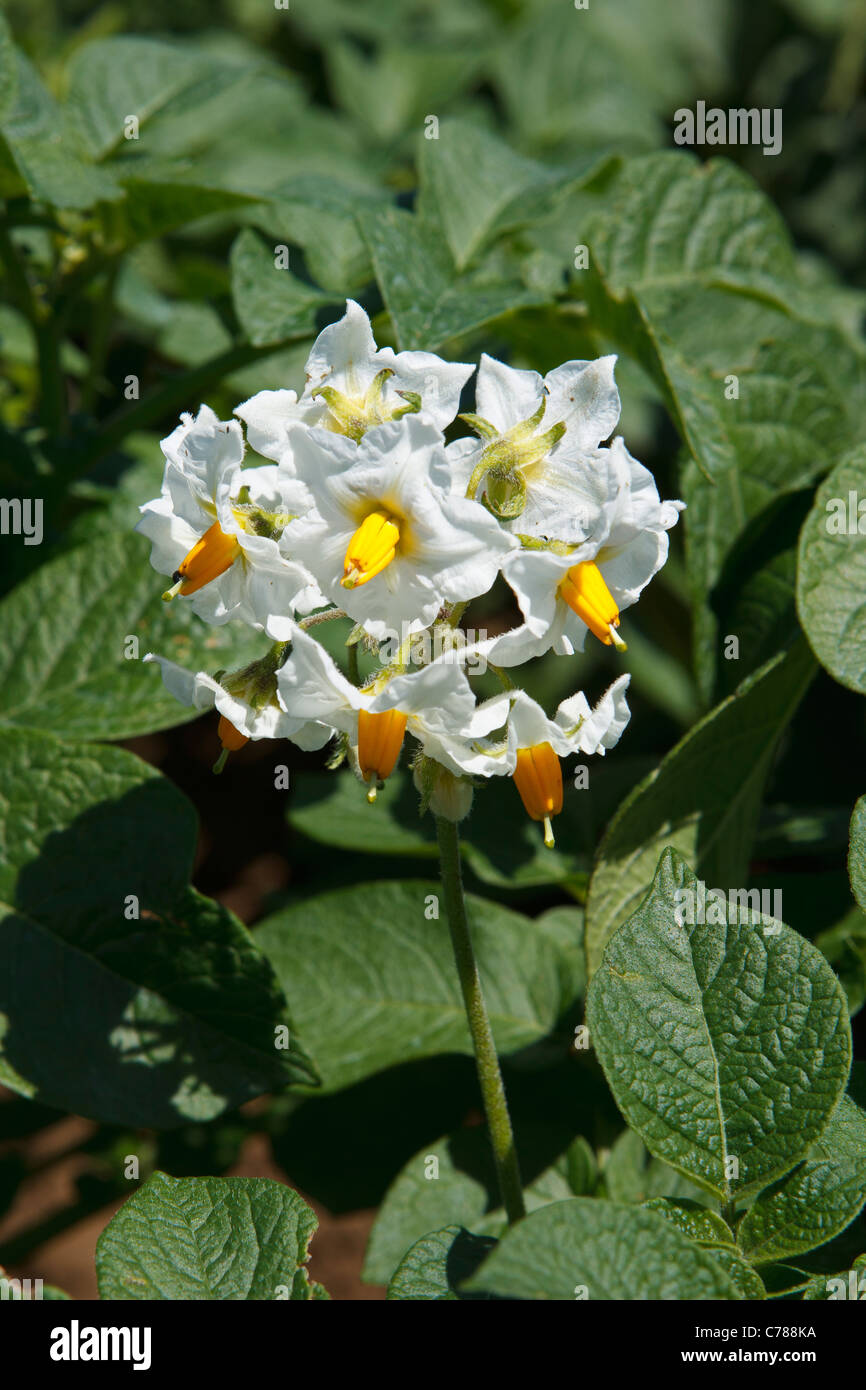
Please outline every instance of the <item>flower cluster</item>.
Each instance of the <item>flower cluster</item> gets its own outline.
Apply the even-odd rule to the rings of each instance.
[[[238,619],[261,631],[272,644],[264,657],[237,671],[193,674],[152,653],[168,688],[184,703],[220,712],[221,759],[250,739],[286,737],[308,750],[337,741],[336,759],[348,755],[370,798],[394,769],[408,733],[416,742],[413,772],[425,806],[454,820],[467,813],[477,777],[511,776],[530,817],[544,823],[546,843],[553,844],[551,820],[562,808],[561,758],[576,752],[602,754],[616,743],[630,718],[622,674],[593,708],[580,691],[562,703],[551,719],[506,671],[550,651],[568,655],[583,649],[587,634],[624,652],[620,613],[634,602],[668,556],[668,534],[683,504],[660,500],[654,479],[613,434],[620,412],[613,357],[566,363],[542,378],[483,355],[477,370],[476,413],[458,415],[461,393],[476,367],[424,353],[377,348],[366,312],[350,300],[343,319],[321,332],[308,358],[304,391],[261,391],[236,409],[238,420],[222,421],[205,405],[163,441],[166,464],[161,496],[143,507],[138,528],[152,541],[152,565],[172,578],[164,599],[181,598],[208,624]],[[497,636],[467,633],[459,626],[469,602],[488,592],[501,574],[513,592],[523,621]],[[345,673],[314,634],[321,623],[349,617]],[[503,693],[478,703],[470,677],[484,663],[498,673]],[[444,433],[458,417],[472,433],[447,444]],[[372,674],[359,676],[359,650],[372,660]],[[246,446],[267,462],[243,465]]]

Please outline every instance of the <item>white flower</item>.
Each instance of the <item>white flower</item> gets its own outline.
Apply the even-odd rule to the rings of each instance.
[[[283,708],[296,720],[318,720],[345,732],[357,753],[357,762],[364,781],[384,781],[395,765],[407,731],[413,735],[429,755],[445,762],[439,751],[446,749],[453,730],[470,726],[475,710],[475,698],[460,664],[448,655],[414,671],[395,674],[385,669],[359,689],[344,676],[323,646],[298,626],[293,629],[291,653],[276,675],[278,697]],[[461,770],[448,760],[453,771]]]
[[[593,709],[581,691],[561,703],[552,721],[541,707],[521,689],[502,693],[478,706],[464,737],[451,736],[449,751],[451,763],[459,770],[485,776],[512,776],[529,817],[544,823],[546,845],[554,846],[551,819],[563,810],[563,783],[560,759],[574,753],[603,754],[617,743],[631,716],[625,695],[631,676],[617,678]],[[497,736],[485,737],[495,730],[501,731]]]
[[[407,414],[420,412],[420,416],[443,430],[456,416],[462,387],[474,370],[473,364],[447,363],[433,353],[417,351],[395,353],[390,347],[377,348],[367,314],[356,302],[348,299],[344,318],[320,332],[306,363],[306,382],[300,399],[293,390],[261,391],[237,408],[235,413],[246,422],[249,445],[268,458],[285,460],[289,426],[297,422],[342,433],[357,442],[368,429]]]
[[[248,740],[288,738],[304,750],[321,749],[334,735],[336,729],[320,722],[294,718],[286,713],[277,700],[275,670],[272,658],[266,657],[235,673],[221,673],[219,681],[202,671],[194,673],[157,654],[147,653],[144,662],[158,662],[166,689],[181,703],[202,711],[215,707],[220,716],[219,735],[225,751],[241,748]]]
[[[512,775],[516,768],[518,751],[549,743],[559,758],[578,753],[603,755],[618,742],[631,716],[625,697],[631,676],[625,673],[608,688],[593,708],[580,690],[560,704],[552,721],[542,707],[523,690],[505,691],[478,705],[462,739],[455,739],[451,747],[451,761],[462,771],[485,776]],[[501,731],[496,737],[489,737],[494,731]]]
[[[552,535],[571,544],[585,536],[601,499],[593,482],[593,469],[589,461],[617,425],[621,404],[614,378],[615,356],[566,362],[543,378],[536,372],[511,368],[484,354],[481,359],[476,390],[477,414],[464,417],[481,436],[479,440],[460,440],[449,446],[448,455],[453,487],[487,500],[488,506],[516,533],[539,537]]]
[[[236,617],[263,628],[271,614],[307,613],[325,603],[310,573],[286,554],[282,536],[287,521],[307,508],[310,499],[303,486],[273,465],[243,470],[244,440],[237,421],[223,422],[204,404],[196,417],[182,415],[182,423],[161,443],[166,460],[161,496],[141,507],[142,517],[136,528],[152,541],[151,562],[156,571],[173,576],[175,584],[165,597],[187,596],[197,614],[207,622],[221,624]]]
[[[285,542],[315,578],[324,594],[344,609],[374,637],[382,641],[394,633],[420,631],[432,623],[443,603],[468,600],[489,590],[505,557],[517,544],[480,504],[449,492],[437,482],[443,459],[443,437],[434,426],[412,415],[366,434],[359,445],[338,436],[296,426],[290,435],[297,477],[307,485],[314,502],[308,514],[286,526]]]
[[[585,478],[597,492],[598,505],[584,538],[576,544],[551,548],[523,548],[512,553],[503,563],[503,574],[514,591],[525,621],[519,627],[463,649],[465,660],[485,658],[498,665],[515,665],[552,649],[566,655],[583,650],[587,629],[607,645],[626,646],[618,634],[620,612],[637,602],[641,592],[666,561],[669,548],[668,532],[685,504],[678,501],[661,501],[652,474],[629,454],[621,438],[616,437],[609,447],[591,456],[595,472]]]

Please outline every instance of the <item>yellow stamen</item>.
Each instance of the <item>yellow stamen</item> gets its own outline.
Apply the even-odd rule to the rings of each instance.
[[[563,803],[563,787],[561,765],[558,757],[549,742],[519,749],[513,779],[527,812],[532,819],[544,823],[545,845],[550,849],[555,845],[550,819],[561,812]]]
[[[619,609],[597,565],[591,562],[583,562],[571,568],[560,583],[558,593],[563,600],[586,625],[593,634],[606,645],[614,645],[620,652],[627,649],[625,643],[616,631],[620,623]]]
[[[174,585],[161,596],[167,601],[174,597],[178,592],[185,596],[192,594],[230,568],[239,553],[239,544],[236,536],[225,534],[217,521],[204,534],[183,560],[172,577]]]
[[[407,716],[396,710],[374,713],[361,709],[358,716],[358,762],[364,781],[385,781],[393,770],[401,750],[407,723]],[[368,800],[376,799],[368,793]]]
[[[346,551],[344,566],[344,575],[341,582],[344,587],[353,588],[364,584],[381,572],[393,560],[400,537],[400,530],[391,517],[383,512],[373,512],[367,516],[353,536]]]

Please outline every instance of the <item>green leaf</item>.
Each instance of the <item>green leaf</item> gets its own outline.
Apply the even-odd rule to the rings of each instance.
[[[657,1197],[649,1200],[643,1204],[645,1209],[657,1211],[692,1241],[705,1245],[735,1245],[734,1235],[725,1221],[716,1213],[692,1199]]]
[[[761,1300],[767,1298],[767,1291],[762,1279],[755,1269],[740,1255],[736,1251],[725,1246],[707,1247],[707,1251],[721,1266],[739,1292],[742,1298],[752,1300]]]
[[[18,72],[16,52],[9,26],[4,16],[0,12],[0,119],[2,119],[14,104],[17,93],[18,81]]]
[[[448,248],[434,223],[394,207],[370,212],[360,212],[358,221],[372,257],[373,267],[402,349],[435,350],[451,339],[469,332],[521,307],[545,302],[547,295],[528,289],[515,278],[504,278],[500,272],[480,270],[458,275]]]
[[[438,855],[434,820],[430,815],[418,815],[419,797],[409,778],[400,770],[391,775],[378,793],[374,804],[369,806],[356,778],[350,774],[310,774],[298,779],[292,793],[288,819],[294,828],[318,843],[361,853],[436,859]]]
[[[594,796],[568,798],[558,825],[559,847],[552,851],[545,848],[537,826],[528,820],[512,787],[506,789],[512,814],[505,817],[498,787],[478,789],[470,817],[461,824],[461,846],[468,865],[480,880],[506,891],[557,883],[583,889],[593,840],[586,832],[581,812],[598,810]],[[392,774],[370,807],[356,778],[349,773],[304,776],[295,788],[288,814],[293,827],[319,843],[367,854],[435,859],[438,853],[432,816],[418,816],[419,798],[409,774],[401,769]]]
[[[642,1203],[660,1198],[704,1205],[712,1200],[709,1195],[684,1175],[649,1153],[639,1134],[626,1128],[617,1138],[604,1159],[602,1174],[604,1194],[615,1202]]]
[[[354,44],[338,39],[328,43],[324,49],[334,95],[359,128],[367,129],[377,141],[390,142],[422,123],[427,112],[441,110],[468,80],[479,64],[480,55],[460,46],[426,42],[421,46],[387,43],[368,56]],[[369,96],[374,90],[377,99],[371,103]]]
[[[269,191],[267,203],[260,204],[251,217],[257,227],[275,244],[300,245],[313,280],[325,289],[345,295],[363,288],[373,277],[369,254],[358,227],[355,214],[361,206],[382,202],[381,195],[363,193],[357,189],[342,185],[330,178],[309,174],[295,176]]]
[[[459,1226],[452,1225],[426,1235],[410,1249],[396,1270],[388,1286],[387,1299],[394,1300],[456,1301],[473,1297],[458,1291],[458,1283],[472,1275],[496,1243],[492,1238],[474,1235]]]
[[[848,996],[849,1012],[852,1017],[857,1013],[866,1001],[866,915],[857,908],[852,908],[839,922],[814,937],[815,944],[823,953],[834,969]]]
[[[151,119],[175,97],[198,82],[207,70],[208,61],[201,51],[145,37],[118,36],[90,41],[74,53],[68,69],[67,106],[92,156],[101,160],[124,143],[124,122],[130,116],[137,117],[140,134]]]
[[[113,204],[105,214],[112,237],[127,247],[156,238],[196,220],[216,213],[233,212],[254,204],[257,200],[244,194],[209,185],[188,174],[171,178],[166,172],[158,178],[154,173],[145,178],[142,171],[135,176],[123,178],[123,183],[127,196],[123,201]]]
[[[238,319],[250,342],[257,346],[276,344],[316,333],[316,311],[325,304],[334,303],[334,296],[314,289],[296,278],[289,270],[276,268],[273,250],[269,250],[258,235],[248,228],[239,234],[232,247],[230,258],[233,300]]]
[[[662,848],[671,846],[696,863],[698,872],[714,887],[729,888],[744,884],[764,786],[779,738],[795,711],[813,675],[815,666],[802,640],[789,653],[776,656],[700,722],[674,748],[655,771],[631,793],[612,822],[600,846],[587,902],[587,955],[590,974],[597,968],[605,945],[617,928],[633,913],[649,889]]]
[[[539,14],[539,6],[525,11],[493,54],[494,80],[508,117],[523,142],[536,149],[644,149],[661,142],[665,133],[656,113],[660,104],[652,89],[658,64],[670,62],[671,46],[658,41],[656,23],[643,36],[644,58],[636,75],[624,73],[619,42],[629,26],[618,17],[612,24],[605,20],[606,6],[575,14],[572,6],[547,3]],[[672,78],[673,89],[680,90],[681,81]],[[647,61],[646,44],[652,44],[652,55]]]
[[[843,1096],[821,1137],[800,1165],[774,1186],[760,1193],[744,1217],[738,1231],[738,1243],[748,1259],[757,1264],[779,1260],[808,1251],[829,1241],[853,1221],[866,1202],[866,1114],[847,1096]]]
[[[796,610],[796,563],[799,532],[812,501],[812,486],[792,494],[782,495],[750,520],[728,552],[710,598],[712,610],[697,613],[698,629],[715,627],[714,643],[702,654],[708,682],[716,668],[715,700],[732,693],[744,678],[794,642],[800,631]],[[728,640],[733,634],[737,640],[735,659],[730,659],[731,651]],[[695,603],[705,603],[705,594],[695,585]]]
[[[86,209],[100,201],[123,197],[123,190],[111,174],[93,165],[71,131],[63,110],[48,92],[31,63],[17,50],[17,94],[2,118],[2,136],[31,197],[61,208]]]
[[[271,1179],[240,1177],[200,1177],[176,1179],[158,1171],[119,1209],[97,1241],[96,1262],[100,1298],[110,1300],[160,1300],[183,1301],[310,1299],[318,1296],[308,1277],[309,1244],[318,1224],[313,1212],[295,1191]]]
[[[368,1283],[387,1283],[405,1251],[432,1229],[455,1223],[480,1235],[498,1237],[507,1228],[507,1218],[501,1203],[487,1128],[473,1127],[436,1141],[412,1156],[391,1184],[380,1207],[370,1237],[362,1276]],[[524,1178],[524,1197],[528,1211],[574,1194],[568,1177],[571,1148],[529,1181],[527,1177],[537,1171],[538,1159],[550,1137],[530,1125],[522,1124],[519,1136],[521,1168]],[[541,1160],[549,1165],[549,1156]]]
[[[457,270],[463,272],[482,247],[496,234],[513,229],[532,219],[534,202],[540,203],[541,195],[564,176],[562,172],[516,154],[504,142],[481,127],[460,118],[441,121],[437,140],[422,138],[419,143],[420,210],[424,216],[440,221]]]
[[[337,1090],[387,1066],[443,1052],[472,1052],[446,921],[439,914],[440,891],[436,883],[382,881],[323,894],[270,917],[256,929],[255,941],[269,958],[286,993],[298,1031],[321,1073],[326,1090]],[[552,946],[524,916],[470,895],[468,908],[479,966],[498,1050],[504,1054],[536,1043],[552,1029],[562,1009],[557,960]]]
[[[566,1000],[575,1001],[584,995],[586,987],[586,960],[584,938],[584,910],[577,906],[563,906],[550,909],[535,919],[535,928],[552,942],[560,959],[563,996]]]
[[[795,261],[790,237],[779,213],[751,177],[728,161],[713,160],[703,163],[691,154],[667,151],[625,161],[620,177],[590,229],[591,248],[600,262],[610,290],[617,295],[676,279],[705,275],[716,281],[722,276],[734,282],[759,270],[778,278],[793,278]]]
[[[287,1049],[277,1051],[278,1029],[290,1023],[274,973],[240,922],[227,910],[188,887],[196,835],[195,812],[183,796],[157,772],[124,751],[98,745],[81,745],[30,730],[0,730],[0,765],[2,769],[0,888],[0,1080],[14,1089],[52,1105],[113,1123],[170,1127],[191,1119],[205,1120],[269,1088],[316,1077],[289,1028]]]
[[[856,1258],[848,1269],[840,1271],[834,1275],[820,1274],[809,1281],[803,1294],[803,1301],[840,1301],[851,1300],[862,1301],[866,1292],[866,1253]]]
[[[679,856],[669,849],[662,856],[650,894],[632,918],[610,940],[588,991],[587,1015],[592,1043],[621,1111],[653,1153],[727,1202],[781,1177],[800,1160],[823,1131],[845,1085],[851,1061],[851,1036],[844,993],[821,952],[790,928],[710,898],[701,904],[697,878]]]
[[[816,657],[838,682],[860,693],[866,693],[866,508],[860,503],[862,514],[858,516],[858,500],[866,467],[866,444],[849,453],[831,472],[817,492],[814,505],[804,525],[800,540],[797,599],[800,618]]]
[[[199,712],[178,703],[164,688],[156,666],[144,666],[140,658],[152,650],[192,669],[234,669],[263,653],[266,643],[260,634],[245,631],[239,636],[235,625],[207,626],[181,600],[165,605],[159,596],[165,582],[149,565],[148,544],[142,536],[121,533],[96,535],[94,540],[44,564],[0,603],[0,627],[5,635],[0,660],[0,723],[57,731],[71,738],[117,739],[181,724],[198,717]],[[125,653],[134,650],[128,639],[136,640],[138,656],[128,659]]]
[[[618,1300],[676,1300],[739,1299],[742,1295],[711,1253],[694,1244],[657,1212],[598,1199],[579,1197],[552,1204],[532,1213],[509,1230],[478,1271],[461,1286],[468,1291],[483,1291],[507,1298],[571,1301],[582,1296],[592,1302]]]

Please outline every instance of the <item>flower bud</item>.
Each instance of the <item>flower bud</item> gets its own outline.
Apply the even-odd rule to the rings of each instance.
[[[422,755],[416,760],[413,770],[413,781],[416,789],[421,795],[424,808],[430,810],[432,814],[452,822],[458,822],[466,817],[471,810],[474,794],[472,782],[467,778],[457,776],[431,758]]]

